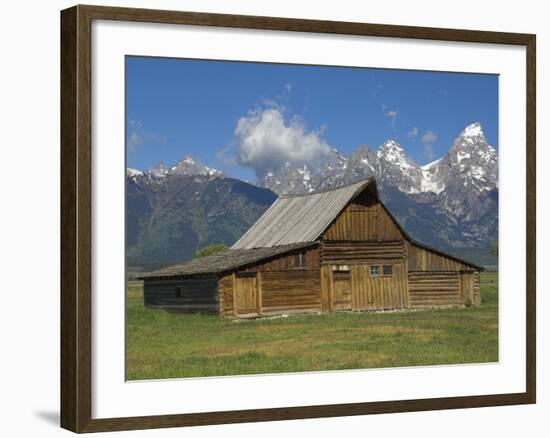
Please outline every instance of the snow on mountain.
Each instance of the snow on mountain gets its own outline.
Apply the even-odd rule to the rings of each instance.
[[[440,162],[442,158],[440,158],[431,162],[421,166],[421,169],[426,171],[431,169],[432,168]]]
[[[293,166],[289,163],[286,163],[281,171],[276,175],[272,172],[267,173],[263,180],[263,186],[269,188],[277,193],[296,193],[311,192],[316,189],[312,183],[313,175],[313,169],[306,164],[299,166]]]
[[[142,176],[144,173],[141,171],[137,169],[133,168],[128,168],[127,167],[126,172],[127,177],[135,177]]]
[[[407,155],[403,147],[394,140],[387,140],[376,150],[363,144],[347,157],[335,149],[315,168],[307,167],[307,172],[303,171],[304,167],[287,165],[282,172],[270,174],[258,181],[258,185],[269,188],[278,194],[308,192],[333,188],[375,176],[381,195],[388,204],[398,211],[410,202],[414,205],[421,206],[422,212],[411,213],[416,207],[404,208],[398,215],[405,224],[419,222],[421,215],[436,216],[444,222],[437,238],[453,247],[462,247],[486,242],[495,236],[498,228],[498,154],[488,143],[480,123],[473,123],[465,128],[457,137],[448,151],[443,157],[424,165],[418,165]],[[417,228],[422,229],[431,221],[427,219]]]
[[[473,123],[465,128],[456,139],[448,153],[437,160],[422,166],[410,159],[401,145],[394,140],[386,140],[376,151],[366,145],[361,145],[348,158],[333,148],[326,158],[314,169],[304,164],[299,166],[292,166],[288,163],[280,173],[268,173],[258,184],[273,190],[278,194],[320,190],[351,183],[372,176],[376,177],[381,187],[393,187],[404,193],[412,195],[421,194],[431,194],[439,195],[448,188],[459,185],[475,191],[489,191],[498,187],[497,163],[498,159],[496,151],[487,142],[480,123]]]
[[[420,192],[425,193],[429,193],[431,192],[437,194],[441,193],[445,188],[445,184],[443,180],[439,177],[438,166],[442,159],[441,158],[425,165],[421,166],[422,177],[420,189]]]
[[[449,180],[456,185],[467,187],[480,191],[489,191],[498,187],[498,156],[496,150],[488,144],[480,124],[474,123],[464,129],[454,142],[451,148],[442,161],[442,166],[445,166],[446,172],[445,178]]]
[[[377,153],[377,157],[381,160],[384,160],[400,167],[404,171],[414,166],[410,161],[405,152],[403,148],[398,143],[393,140],[386,140],[380,147]]]
[[[196,162],[190,155],[186,156],[175,165],[170,168],[168,174],[191,175],[219,176],[223,175],[222,171],[205,166],[200,163]]]
[[[159,162],[154,168],[146,173],[157,178],[162,178],[168,175],[169,169],[163,162]]]
[[[305,163],[293,164],[287,163],[279,170],[269,172],[256,181],[256,185],[270,189],[278,195],[289,193],[303,193],[329,189],[363,180],[371,176],[376,177],[381,196],[402,223],[416,230],[419,236],[434,244],[443,244],[453,248],[484,245],[496,238],[498,231],[498,155],[495,149],[488,143],[480,123],[473,123],[465,128],[456,138],[448,151],[443,157],[424,165],[418,165],[407,155],[404,148],[394,140],[387,140],[376,149],[363,144],[347,156],[332,148],[322,161],[315,164]],[[136,169],[127,169],[127,176],[138,184],[142,181],[148,185],[164,185],[170,183],[174,175],[195,176],[203,182],[225,177],[222,172],[199,163],[189,155],[170,167],[161,162],[146,173]],[[439,224],[430,232],[425,233],[433,222]]]
[[[378,148],[377,157],[379,161],[379,176],[383,185],[389,185],[397,187],[402,192],[411,194],[420,193],[422,185],[423,174],[421,168],[410,159],[406,154],[403,148],[398,143],[393,140],[387,140]]]
[[[484,134],[480,123],[476,122],[469,125],[464,129],[460,135],[462,137],[471,140],[472,140],[472,143],[476,137],[484,136]]]
[[[220,177],[224,176],[223,172],[217,169],[211,168],[196,161],[189,155],[178,161],[174,166],[168,167],[165,163],[160,162],[153,168],[145,172],[135,169],[127,168],[127,175],[130,176],[139,177],[146,176],[150,178],[161,179],[173,175],[184,175],[189,176],[194,175],[214,177]]]

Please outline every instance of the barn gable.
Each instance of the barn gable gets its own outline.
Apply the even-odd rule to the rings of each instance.
[[[366,190],[366,188],[354,198],[349,203],[340,213],[322,235],[322,239],[326,241],[367,241],[371,242],[390,241],[397,241],[409,238],[397,222],[380,201],[375,190]]]

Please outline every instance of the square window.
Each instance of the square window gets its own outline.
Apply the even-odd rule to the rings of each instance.
[[[376,265],[372,265],[371,267],[370,265],[370,274],[372,277],[376,277],[380,276],[380,266]]]
[[[393,266],[391,265],[384,265],[382,271],[383,276],[393,276]]]

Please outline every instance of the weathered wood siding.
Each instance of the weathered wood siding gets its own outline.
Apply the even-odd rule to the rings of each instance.
[[[428,307],[446,305],[458,305],[463,304],[463,300],[461,292],[461,285],[460,272],[456,271],[439,271],[435,272],[409,272],[408,276],[409,294],[410,307]]]
[[[221,315],[229,317],[234,316],[234,303],[233,280],[233,274],[228,274],[221,277],[218,282],[219,298],[219,306]]]
[[[404,263],[406,257],[405,250],[405,241],[383,242],[344,242],[326,241],[322,243],[321,252],[321,264],[362,264],[372,262]]]
[[[319,274],[319,270],[295,270],[293,271],[266,271],[261,273],[261,314],[265,315],[269,315],[285,313],[310,312],[321,312],[321,300]]]
[[[352,310],[352,294],[351,271],[333,271],[333,308],[334,311],[341,311]]]
[[[320,252],[318,247],[314,247],[295,251],[265,261],[259,262],[246,268],[245,271],[251,272],[266,271],[274,271],[289,270],[298,268],[302,268],[312,270],[318,270],[320,262],[319,263]],[[302,253],[302,266],[298,266],[298,254]]]
[[[321,312],[328,312],[332,311],[333,294],[333,290],[332,286],[333,282],[333,265],[323,265],[320,269],[320,283],[321,305]]]
[[[351,265],[352,281],[352,310],[358,311],[403,308],[407,307],[408,302],[407,289],[407,277],[405,263],[397,263],[393,265],[393,276],[381,276],[373,277],[370,272],[370,264],[356,265]]]
[[[347,267],[348,271],[342,271],[342,265],[322,265],[321,270],[321,307],[323,312],[329,312],[349,309],[354,311],[377,310],[408,307],[409,301],[408,294],[406,265],[402,262],[398,263],[391,263],[393,271],[393,276],[372,276],[370,272],[371,264],[352,264]],[[343,292],[349,288],[344,284],[347,275],[349,279],[350,304],[346,305]],[[375,265],[382,267],[386,263],[375,263]]]
[[[474,268],[451,258],[447,257],[409,243],[407,247],[409,271],[447,271],[474,270]]]
[[[474,303],[474,278],[473,273],[469,272],[461,272],[460,275],[460,286],[461,298],[463,303]]]
[[[230,274],[220,278],[220,307],[222,315],[228,317],[241,317],[245,314],[256,312],[260,315],[272,315],[285,313],[320,312],[321,306],[319,270],[290,270],[288,271],[271,271],[257,272],[255,277],[257,290],[257,308],[245,310],[235,308],[235,303],[240,306],[237,301],[243,285],[237,274]],[[236,290],[232,285],[236,284]]]
[[[480,272],[475,270],[474,275],[474,304],[481,304],[480,285]]]
[[[323,240],[344,241],[393,241],[402,240],[404,237],[397,225],[385,208],[372,193],[366,191],[349,204],[340,214],[324,233]]]
[[[203,276],[178,279],[146,279],[144,282],[144,304],[148,307],[152,307],[159,306],[173,311],[192,312],[218,313],[218,278],[215,276]]]
[[[286,313],[309,312],[321,312],[320,280],[319,275],[319,247],[314,247],[296,251],[263,261],[231,273],[226,274],[221,277],[219,282],[221,315],[229,317],[241,317],[257,315],[270,315]]]
[[[234,311],[237,316],[250,316],[259,315],[258,278],[256,273],[237,273],[233,276],[234,292]]]

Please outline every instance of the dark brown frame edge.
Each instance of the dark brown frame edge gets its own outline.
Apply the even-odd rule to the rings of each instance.
[[[187,12],[90,6],[78,5],[61,12],[61,427],[76,432],[90,432],[283,420],[478,407],[536,403],[536,398],[536,192],[536,35],[526,34],[342,22]],[[94,19],[274,30],[434,40],[517,45],[526,46],[527,160],[527,241],[526,245],[527,267],[526,297],[527,303],[526,334],[526,392],[519,393],[328,405],[118,418],[92,419],[91,304],[91,67],[91,24]]]

